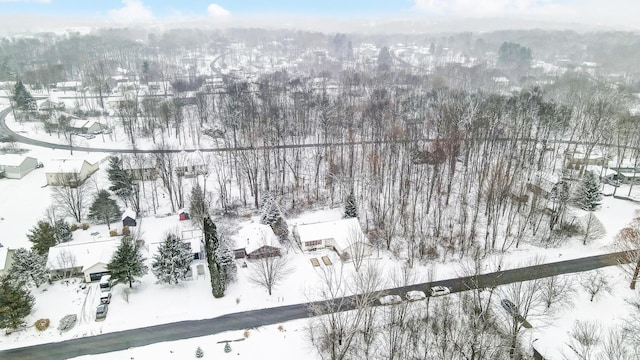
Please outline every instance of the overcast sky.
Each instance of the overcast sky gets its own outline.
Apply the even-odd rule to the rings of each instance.
[[[257,15],[279,17],[315,17],[344,19],[351,18],[378,20],[422,17],[434,20],[489,17],[521,18],[611,26],[626,29],[640,29],[636,18],[640,11],[640,0],[363,0],[216,0],[212,2],[208,0],[0,0],[0,14],[3,19],[24,19],[23,24],[31,21],[37,26],[43,17],[74,19],[80,21],[97,20],[116,24],[176,21],[196,19],[213,23],[231,23],[235,20],[255,19]]]

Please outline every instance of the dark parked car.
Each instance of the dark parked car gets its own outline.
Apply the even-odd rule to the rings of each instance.
[[[105,319],[107,315],[108,311],[108,304],[101,304],[97,307],[96,314],[96,321],[101,321]]]
[[[501,304],[506,311],[514,317],[519,316],[519,312],[517,307],[514,303],[507,299],[501,299]]]

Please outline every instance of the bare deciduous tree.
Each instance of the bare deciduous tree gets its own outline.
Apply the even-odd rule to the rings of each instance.
[[[586,292],[590,295],[590,301],[593,301],[597,295],[601,294],[603,290],[609,293],[610,289],[610,286],[607,279],[604,276],[600,270],[594,270],[588,272],[581,276],[581,284]]]
[[[257,285],[263,287],[267,290],[269,295],[272,295],[272,290],[295,270],[290,265],[286,255],[280,256],[266,256],[259,259],[251,260],[250,281]]]
[[[57,186],[52,187],[53,198],[60,208],[65,214],[74,218],[79,223],[82,221],[90,194],[89,188],[80,180],[78,174],[74,173],[69,174],[62,174],[57,177]]]
[[[571,350],[575,352],[581,360],[587,360],[596,359],[594,357],[597,347],[600,343],[601,325],[595,322],[585,321],[581,321],[577,320],[572,329],[569,333],[571,337],[568,344]]]
[[[640,217],[636,217],[630,224],[621,230],[616,236],[616,246],[624,253],[618,261],[621,266],[630,277],[630,288],[635,289],[636,284],[640,271]]]

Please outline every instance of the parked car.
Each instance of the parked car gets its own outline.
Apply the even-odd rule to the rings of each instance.
[[[109,304],[112,296],[112,294],[109,290],[109,292],[102,292],[100,296],[100,300],[101,304]]]
[[[406,299],[410,301],[424,300],[426,298],[426,294],[422,291],[410,291],[406,293]]]
[[[506,311],[513,316],[518,316],[519,314],[518,308],[517,307],[514,303],[507,299],[502,299],[501,302],[501,304]]]
[[[108,311],[108,304],[101,304],[97,307],[96,314],[96,321],[101,321],[105,319],[107,315]]]
[[[431,297],[447,295],[451,293],[450,288],[443,286],[434,286],[430,288],[430,295]]]
[[[380,296],[379,301],[381,305],[388,305],[397,304],[402,302],[402,298],[398,295],[387,295],[382,297],[381,298]]]
[[[36,168],[43,168],[44,166],[42,162],[39,162],[36,166]]]

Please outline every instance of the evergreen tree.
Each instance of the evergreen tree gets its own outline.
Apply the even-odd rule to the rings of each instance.
[[[138,278],[143,276],[148,272],[148,268],[145,264],[146,259],[142,256],[139,245],[134,239],[129,236],[123,236],[121,243],[106,268],[111,272],[111,279],[114,284],[121,283],[128,283],[130,288],[132,287],[132,283]]]
[[[358,217],[356,204],[355,199],[353,192],[350,192],[347,197],[345,201],[344,219],[345,218],[356,218]]]
[[[15,85],[14,90],[13,99],[18,109],[23,110],[35,110],[37,107],[36,101],[24,85],[21,80],[18,80]]]
[[[237,271],[235,260],[235,255],[233,250],[235,245],[230,238],[223,236],[218,235],[218,246],[215,250],[215,255],[216,263],[220,265],[222,273],[224,274],[224,279],[223,277],[225,287],[236,279]]]
[[[110,190],[128,206],[128,203],[134,194],[133,176],[126,172],[123,167],[123,163],[121,158],[112,155],[109,159],[109,167],[107,170],[108,178],[111,183]]]
[[[10,273],[13,277],[15,279],[26,284],[32,282],[37,287],[48,280],[48,273],[46,268],[47,256],[39,253],[36,251],[31,251],[24,248],[20,248],[14,251],[13,258],[12,256],[13,263],[10,269]]]
[[[393,65],[393,59],[390,52],[389,48],[385,46],[385,47],[381,48],[379,52],[377,61],[378,67],[378,71],[381,72],[386,72],[390,71]]]
[[[0,276],[0,328],[7,328],[16,329],[21,326],[25,326],[24,318],[30,314],[35,302],[34,298],[26,288],[24,282],[15,279],[9,275]]]
[[[88,217],[89,219],[101,221],[107,224],[109,230],[110,228],[110,223],[119,220],[122,214],[115,200],[111,199],[108,191],[104,190],[100,190],[95,198],[93,203],[90,208]]]
[[[499,49],[498,54],[498,65],[505,67],[513,67],[518,68],[523,67],[527,68],[530,66],[532,59],[532,54],[530,49],[519,44],[515,43],[508,42],[504,42]]]
[[[71,241],[72,237],[72,232],[70,226],[67,222],[62,219],[57,219],[54,224],[54,230],[57,244],[58,243]]]
[[[196,358],[202,358],[204,355],[204,353],[200,346],[198,346],[195,353]]]
[[[189,243],[184,242],[175,234],[169,233],[159,248],[157,253],[153,257],[152,272],[156,277],[159,283],[177,284],[185,278],[193,259]]]
[[[228,342],[225,344],[224,351],[226,353],[230,353],[232,350],[230,345]]]
[[[223,297],[226,289],[227,280],[223,266],[217,261],[216,252],[219,246],[219,241],[216,226],[208,215],[204,220],[203,229],[205,240],[205,249],[209,270],[213,296],[217,298]]]
[[[599,208],[602,197],[600,190],[600,183],[596,175],[592,172],[586,172],[575,195],[574,200],[577,206],[586,211],[593,211]]]
[[[202,228],[204,219],[208,214],[207,206],[205,200],[204,193],[198,182],[196,183],[191,192],[190,199],[190,206],[189,210],[192,220],[196,222]]]
[[[286,241],[289,235],[288,226],[284,218],[279,205],[269,192],[264,192],[263,194],[260,223],[270,226],[274,232],[282,241]]]
[[[35,250],[40,254],[47,254],[50,247],[57,245],[55,228],[48,222],[40,220],[37,225],[32,228],[27,236],[28,240],[35,244],[31,247]]]

